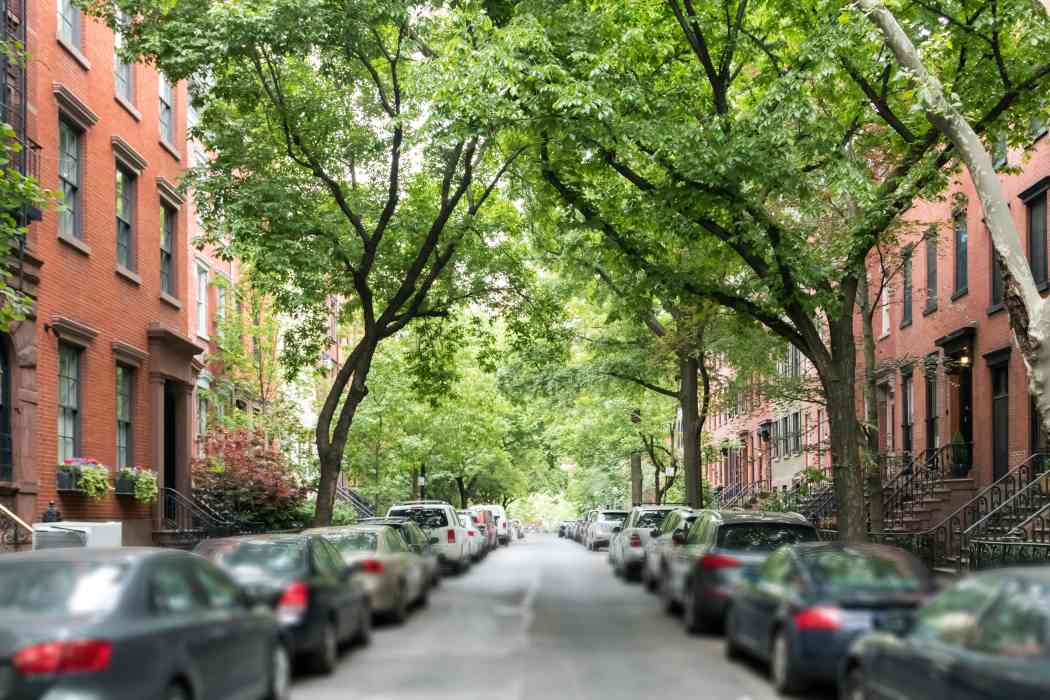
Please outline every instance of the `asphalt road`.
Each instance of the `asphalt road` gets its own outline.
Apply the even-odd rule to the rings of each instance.
[[[494,553],[464,576],[448,578],[431,595],[429,606],[416,612],[403,627],[379,627],[369,648],[351,651],[331,677],[302,677],[296,680],[294,700],[646,700],[650,698],[694,697],[715,700],[761,700],[778,697],[768,684],[762,667],[726,661],[720,637],[688,637],[679,621],[664,615],[656,597],[646,593],[639,584],[627,584],[611,575],[605,552],[591,553],[575,543],[547,535],[532,535]],[[834,697],[830,690],[807,697],[826,699]]]

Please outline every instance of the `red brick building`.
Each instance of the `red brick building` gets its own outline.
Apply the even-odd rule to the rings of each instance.
[[[1,484],[5,498],[25,520],[35,521],[52,500],[66,519],[121,519],[126,543],[149,543],[154,529],[164,528],[164,507],[143,506],[130,497],[110,495],[98,502],[56,490],[56,465],[67,457],[93,457],[109,467],[141,465],[156,471],[162,489],[189,490],[189,462],[194,440],[193,399],[203,348],[188,332],[194,300],[187,205],[176,186],[187,163],[185,132],[187,97],[184,85],[171,86],[150,67],[123,64],[116,58],[113,32],[82,15],[69,0],[56,4],[30,2],[21,7],[29,60],[25,68],[26,137],[39,148],[39,179],[64,202],[30,226],[19,271],[35,301],[34,314],[3,337],[5,393],[9,382],[10,400],[0,418],[8,421],[12,442],[12,474]]]

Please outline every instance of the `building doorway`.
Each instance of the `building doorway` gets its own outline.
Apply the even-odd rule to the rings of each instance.
[[[996,481],[1007,473],[1009,468],[1009,387],[1008,364],[1003,363],[991,367],[992,391],[992,447],[993,481]]]
[[[163,395],[163,414],[162,418],[164,427],[163,452],[163,483],[166,488],[177,490],[179,484],[177,462],[177,431],[176,408],[177,396],[171,381],[165,381]],[[172,522],[176,519],[176,504],[170,499],[164,498],[165,517]]]

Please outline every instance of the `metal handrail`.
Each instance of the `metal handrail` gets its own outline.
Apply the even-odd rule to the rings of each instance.
[[[733,508],[746,501],[751,497],[756,496],[761,493],[760,488],[762,484],[759,482],[754,482],[747,484],[743,484],[738,487],[733,494],[727,498],[723,499],[720,505],[724,508]]]
[[[170,487],[165,487],[161,490],[163,495],[164,517],[165,525],[171,529],[180,530],[202,530],[210,533],[231,532],[237,528],[233,523],[221,517],[211,509],[203,504]]]
[[[1041,481],[1038,477],[1045,473],[1045,469],[1037,471],[1033,468],[1030,473],[1031,478],[1029,482],[1000,504],[964,530],[963,537],[967,539],[982,538],[989,528],[993,526],[1005,516],[1010,515],[1021,517],[1022,521],[1033,513],[1038,511],[1047,503],[1047,497],[1040,493]]]
[[[340,500],[350,503],[360,517],[375,517],[375,510],[357,493],[348,487],[338,484],[336,485],[336,495]]]

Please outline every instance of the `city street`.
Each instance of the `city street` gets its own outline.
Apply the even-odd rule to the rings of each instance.
[[[404,626],[378,628],[368,649],[358,650],[328,678],[305,676],[298,679],[293,697],[299,700],[454,700],[557,700],[562,699],[611,700],[677,696],[735,700],[777,698],[760,667],[726,661],[721,638],[689,637],[678,622],[663,614],[657,598],[646,593],[640,585],[626,583],[612,576],[604,551],[592,554],[575,543],[548,535],[533,535],[496,552],[466,576],[446,579],[425,610],[419,612]],[[829,690],[805,697],[830,698],[834,694]]]

